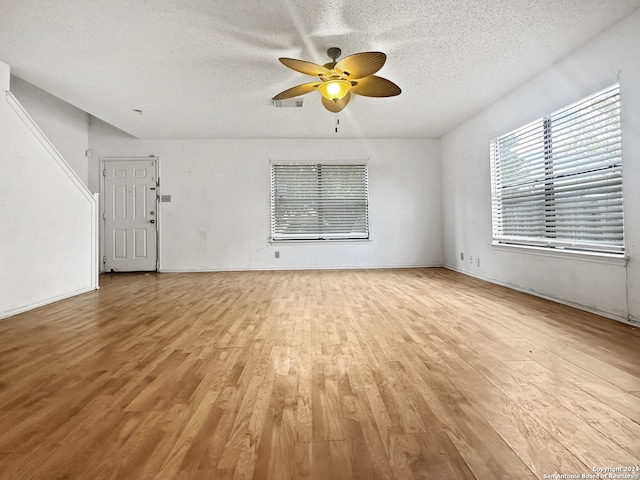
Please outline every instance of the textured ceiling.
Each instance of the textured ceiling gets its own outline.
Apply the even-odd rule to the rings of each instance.
[[[398,0],[394,1],[360,0],[309,1],[291,0],[33,0],[0,0],[0,60],[10,65],[15,75],[139,138],[285,138],[360,137],[438,137],[499,97],[556,61],[640,6],[640,0]],[[326,49],[333,46],[341,47],[344,56],[355,52],[381,50],[389,56],[379,74],[398,84],[404,92],[398,97],[377,99],[356,96],[340,115],[339,134],[334,134],[335,116],[322,108],[318,92],[304,95],[304,108],[274,108],[270,98],[286,88],[311,80],[283,66],[276,58],[284,56],[327,63]]]

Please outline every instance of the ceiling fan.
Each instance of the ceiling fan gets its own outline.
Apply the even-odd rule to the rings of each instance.
[[[382,77],[374,75],[384,64],[386,60],[386,54],[379,52],[363,52],[350,55],[337,62],[335,61],[342,54],[341,49],[335,47],[327,49],[327,54],[333,61],[323,65],[290,58],[279,58],[280,62],[295,71],[318,78],[314,81],[292,87],[276,95],[273,100],[281,100],[298,96],[317,90],[321,93],[323,106],[331,112],[337,113],[346,107],[352,94],[373,97],[389,97],[399,95],[402,91],[396,84]]]

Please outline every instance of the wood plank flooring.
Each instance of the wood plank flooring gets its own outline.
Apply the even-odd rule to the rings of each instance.
[[[510,479],[540,479],[554,475],[594,474],[594,468],[633,467],[640,464],[640,331],[633,327],[441,269],[405,269],[397,270],[256,272],[173,274],[115,274],[102,276],[99,290],[0,321],[0,479]]]

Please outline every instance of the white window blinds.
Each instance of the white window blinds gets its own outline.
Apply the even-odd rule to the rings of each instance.
[[[320,240],[343,239],[369,239],[368,204],[368,176],[366,164],[275,164],[271,164],[271,232],[272,240]]]
[[[493,239],[497,243],[527,245],[619,254],[624,254],[621,139],[619,86],[615,85],[560,111],[491,142]]]

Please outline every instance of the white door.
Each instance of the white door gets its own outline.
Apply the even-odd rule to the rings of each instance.
[[[156,186],[157,159],[137,160],[105,160],[103,164],[104,186],[103,192],[104,220],[103,238],[104,252],[104,268],[106,272],[157,271],[157,203]]]

